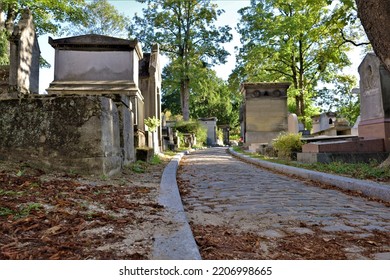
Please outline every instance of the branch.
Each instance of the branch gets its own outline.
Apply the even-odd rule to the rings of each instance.
[[[359,46],[366,45],[370,45],[370,42],[367,42],[357,43],[353,41],[346,38],[344,33],[342,29],[340,31],[342,37],[344,41],[342,44],[346,43],[350,43],[353,44],[353,45],[358,47]]]
[[[285,72],[278,69],[272,68],[265,68],[264,70],[271,72],[276,72],[282,74],[286,76],[288,76],[292,78],[293,78],[293,75]]]

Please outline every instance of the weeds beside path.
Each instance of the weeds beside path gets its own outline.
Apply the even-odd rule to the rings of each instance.
[[[255,154],[246,152],[240,147],[233,147],[234,151],[248,155],[254,158],[272,162],[296,167],[305,169],[327,173],[337,175],[345,176],[357,179],[365,180],[369,180],[381,183],[390,184],[390,167],[379,167],[380,163],[373,161],[369,163],[352,163],[334,162],[326,164],[327,163],[301,163],[296,161],[282,160],[277,158],[267,157],[259,154]]]

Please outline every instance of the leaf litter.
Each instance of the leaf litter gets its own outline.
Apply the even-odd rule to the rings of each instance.
[[[167,161],[165,159],[160,165],[149,165],[146,173],[133,173],[130,168],[125,169],[120,175],[113,178],[102,178],[94,176],[82,176],[66,173],[46,172],[38,168],[26,164],[22,165],[8,162],[0,162],[0,260],[44,259],[51,260],[116,259],[150,259],[155,230],[162,227],[165,223],[161,212],[163,208],[157,201],[160,178]]]

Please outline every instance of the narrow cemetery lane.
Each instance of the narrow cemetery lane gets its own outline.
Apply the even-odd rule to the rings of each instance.
[[[178,174],[178,182],[185,210],[203,259],[390,259],[390,213],[388,205],[361,197],[347,194],[335,189],[322,187],[268,171],[240,161],[229,155],[223,147],[197,151],[183,157]]]

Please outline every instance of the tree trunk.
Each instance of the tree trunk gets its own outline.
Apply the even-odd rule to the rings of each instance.
[[[376,54],[390,72],[390,31],[389,33],[390,25],[390,1],[386,0],[356,0],[358,11],[358,17],[359,17],[367,35]]]
[[[180,94],[181,96],[181,106],[183,118],[184,121],[189,121],[190,117],[190,112],[189,108],[190,98],[189,83],[189,79],[183,79],[181,82]]]

